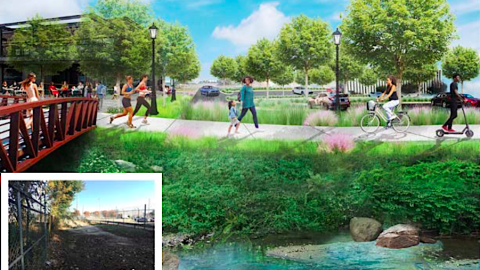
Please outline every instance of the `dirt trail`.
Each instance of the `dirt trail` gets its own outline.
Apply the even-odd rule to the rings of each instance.
[[[153,233],[140,231],[137,229],[110,227],[112,232],[108,232],[95,226],[88,225],[66,230],[58,231],[53,234],[50,243],[50,253],[49,255],[50,265],[47,269],[71,269],[75,270],[106,269],[110,270],[121,269],[133,269],[137,270],[146,269],[154,269],[154,241]]]

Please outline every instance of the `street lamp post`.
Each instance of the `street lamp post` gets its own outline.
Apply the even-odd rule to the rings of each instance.
[[[156,91],[155,70],[155,40],[157,35],[158,29],[155,25],[154,22],[151,27],[149,27],[150,34],[152,41],[152,92],[152,102],[150,112],[151,115],[158,115],[157,102],[156,95]]]
[[[336,105],[335,107],[338,113],[340,110],[339,83],[339,47],[341,40],[341,35],[342,35],[338,28],[337,28],[335,32],[333,33],[334,41],[334,42],[336,46],[336,101]]]

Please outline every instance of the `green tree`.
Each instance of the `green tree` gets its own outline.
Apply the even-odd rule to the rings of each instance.
[[[344,41],[351,53],[362,62],[383,70],[393,70],[398,80],[398,94],[401,102],[401,84],[404,72],[407,70],[438,62],[448,50],[449,43],[454,36],[454,19],[446,0],[353,0],[349,6],[347,16],[343,19],[341,27]]]
[[[282,87],[291,83],[294,82],[295,78],[295,73],[292,67],[290,66],[284,66],[284,68],[279,72],[273,75],[271,79],[274,83],[282,86]]]
[[[348,94],[348,82],[355,79],[359,78],[363,72],[364,66],[351,55],[346,52],[341,52],[339,62],[339,81],[343,83],[345,87],[344,87],[343,91]],[[331,69],[335,72],[336,66],[336,62],[331,60],[330,65]]]
[[[326,66],[321,66],[323,67],[311,69],[309,73],[308,78],[309,82],[323,86],[335,80],[335,74],[331,69],[330,67]],[[305,75],[302,71],[298,71],[298,75],[296,78],[296,82],[300,84],[305,84]]]
[[[51,212],[52,216],[56,217],[60,219],[64,219],[68,217],[69,213],[68,209],[70,206],[74,198],[74,196],[85,188],[83,181],[48,181],[48,197],[50,201]]]
[[[171,24],[161,20],[157,20],[155,24],[159,28],[156,40],[155,39],[156,45],[156,72],[159,72],[162,80],[162,88],[165,89],[165,79],[167,76],[182,81],[187,81],[198,77],[200,71],[200,67],[198,57],[193,40],[187,28],[179,24],[180,23]],[[163,106],[166,106],[166,96],[164,90],[163,99]]]
[[[27,21],[28,26],[16,29],[7,49],[7,63],[15,69],[19,71],[34,72],[44,81],[44,77],[48,75],[53,75],[68,68],[72,65],[75,58],[75,53],[74,38],[72,34],[65,25],[60,24],[56,22],[45,22],[43,18],[37,15]]]
[[[153,20],[154,14],[149,4],[145,4],[145,1],[135,0],[99,0],[94,6],[90,8],[90,13],[100,14],[104,19],[109,19],[127,17],[131,20],[141,25],[146,26],[150,24]]]
[[[306,88],[305,95],[308,96],[308,77],[309,71],[331,61],[333,53],[333,45],[331,39],[331,30],[328,24],[320,19],[313,19],[301,14],[300,16],[293,18],[291,22],[285,25],[281,30],[279,37],[279,44],[277,52],[280,60],[286,65],[291,65],[297,70],[303,70],[305,77],[305,86]]]
[[[408,81],[417,85],[417,91],[420,92],[422,91],[422,84],[430,80],[434,79],[436,74],[438,70],[438,68],[436,64],[429,64],[431,65],[426,65],[418,69],[411,70],[407,70],[405,73],[404,78]]]
[[[480,61],[478,53],[474,49],[458,46],[450,50],[443,60],[442,66],[443,74],[448,78],[452,79],[454,74],[457,73],[461,75],[462,81],[462,94],[463,92],[463,81],[469,81],[475,78],[479,75],[480,67]]]
[[[104,19],[96,13],[87,13],[83,18],[82,23],[76,33],[77,48],[81,71],[86,75],[93,78],[107,80],[116,82],[117,87],[120,87],[121,80],[127,75],[138,77],[148,72],[150,68],[150,54],[151,48],[148,31],[145,27],[127,18],[116,18]]]
[[[246,68],[247,72],[254,76],[257,81],[266,81],[267,85],[267,98],[269,98],[269,84],[272,77],[276,74],[282,73],[283,65],[277,58],[275,52],[277,46],[274,41],[271,41],[265,38],[258,40],[256,44],[252,45],[249,50],[247,55]]]
[[[235,60],[237,64],[237,69],[235,73],[230,79],[233,81],[237,82],[237,83],[242,81],[245,76],[247,76],[246,66],[247,58],[248,57],[241,55],[237,55],[239,56],[235,57]]]
[[[358,78],[360,83],[366,86],[371,86],[375,85],[378,81],[379,78],[377,73],[376,72],[373,68],[368,68],[368,67],[363,70],[363,74]]]
[[[228,78],[232,78],[237,71],[238,70],[237,63],[235,59],[221,55],[213,61],[210,71],[211,74],[216,77],[224,81],[224,85],[225,87],[226,79]]]

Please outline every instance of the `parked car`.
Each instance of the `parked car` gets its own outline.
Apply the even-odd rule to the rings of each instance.
[[[149,222],[150,220],[150,222],[154,222],[154,218],[150,218]]]
[[[349,99],[349,95],[347,94],[339,94],[340,105],[340,109],[342,110],[346,110],[350,107],[351,103]],[[336,94],[333,94],[328,97],[331,102],[327,107],[327,109],[331,109],[335,110],[336,108]]]
[[[147,222],[148,221],[147,218],[141,217],[139,217],[135,219],[135,221],[140,222]]]
[[[322,107],[327,108],[331,101],[327,92],[319,92],[316,97],[312,98],[308,101],[308,106],[311,110],[312,109],[317,106],[321,106]]]
[[[297,86],[299,87],[295,87],[292,89],[292,93],[295,94],[300,95],[304,95],[306,90],[305,87],[301,86]],[[313,94],[313,90],[309,89],[308,94]]]
[[[445,108],[449,107],[451,98],[450,93],[440,93],[431,99],[431,105],[434,106],[441,106]],[[480,106],[480,99],[476,98],[469,94],[462,94],[460,95],[464,97],[464,105],[467,107],[476,107]]]
[[[212,86],[207,86],[209,85],[205,86],[204,86],[199,89],[201,95],[210,96],[218,96],[220,95],[220,91],[219,89]]]

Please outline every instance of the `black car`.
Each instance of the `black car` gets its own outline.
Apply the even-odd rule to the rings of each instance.
[[[199,89],[201,95],[210,96],[218,96],[220,95],[220,91],[219,89],[212,86],[204,86]]]

